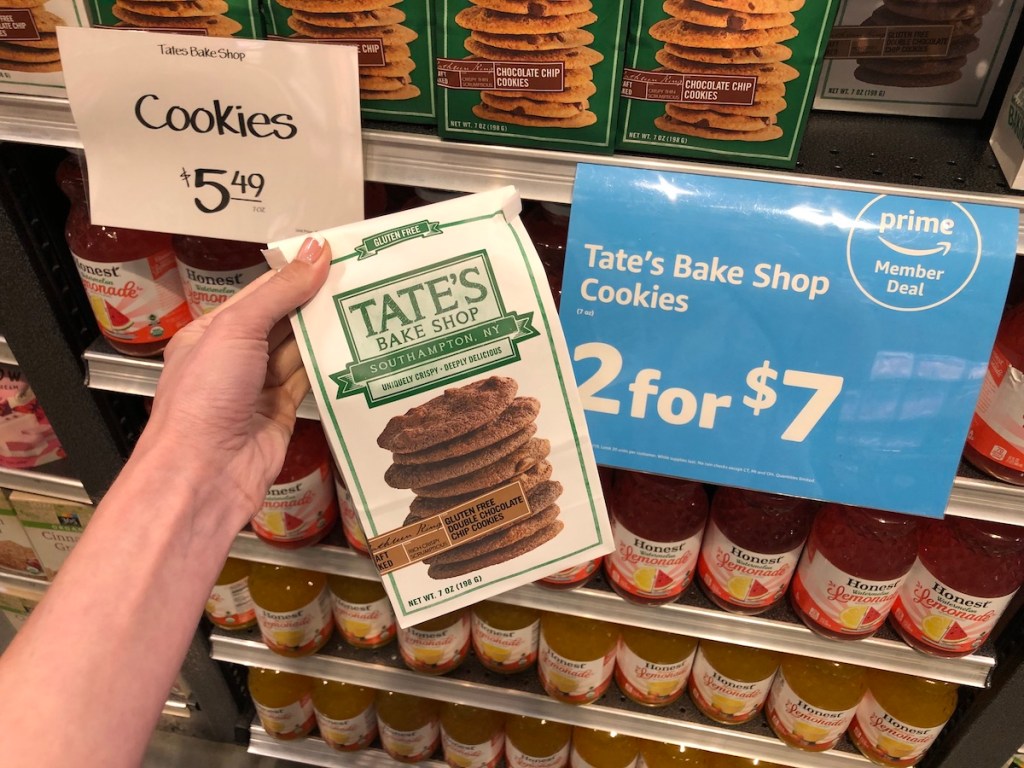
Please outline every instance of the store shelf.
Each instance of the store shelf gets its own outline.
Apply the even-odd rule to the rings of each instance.
[[[986,652],[956,659],[944,659],[919,653],[900,640],[886,626],[876,637],[855,641],[835,641],[820,637],[805,627],[785,603],[760,616],[747,616],[725,612],[713,606],[695,586],[688,590],[682,601],[660,606],[645,606],[629,603],[607,588],[590,586],[572,591],[555,591],[528,585],[498,595],[494,601],[680,634],[905,673],[976,687],[985,687],[996,661]],[[370,560],[344,547],[322,545],[295,550],[284,550],[264,544],[252,533],[239,534],[230,555],[243,559],[309,569],[321,572],[370,579],[378,578]]]
[[[0,364],[16,365],[17,363],[4,336],[0,335]]]
[[[159,358],[134,358],[119,354],[103,338],[97,338],[83,354],[86,365],[86,385],[92,389],[124,393],[151,397],[155,395],[158,380],[164,365],[163,360]],[[315,401],[309,393],[297,411],[300,418],[319,419]]]
[[[640,738],[679,743],[703,749],[774,762],[794,768],[850,768],[871,765],[845,743],[826,753],[808,753],[790,748],[776,738],[760,718],[745,726],[725,727],[703,717],[684,697],[671,707],[652,709],[635,704],[620,694],[614,684],[597,703],[586,706],[567,705],[544,695],[535,673],[527,672],[511,678],[487,672],[472,657],[449,675],[434,677],[412,672],[403,666],[395,644],[376,651],[354,650],[335,640],[314,656],[295,658],[283,657],[267,649],[255,631],[238,635],[217,631],[212,636],[212,656],[217,660],[274,669],[447,701],[633,735]]]
[[[42,579],[0,571],[0,594],[36,602],[41,600],[49,586],[49,582]]]
[[[0,466],[0,488],[24,491],[86,504],[92,503],[81,482],[70,475],[70,470],[67,460],[58,460],[33,469],[13,469]]]
[[[175,699],[171,699],[166,702],[162,711],[163,715],[168,717],[183,718],[190,718],[192,713],[190,708],[187,702]]]
[[[381,749],[365,749],[353,752],[341,752],[330,747],[321,738],[315,737],[293,740],[279,740],[269,736],[257,721],[250,727],[250,740],[248,750],[250,754],[292,761],[325,768],[395,768],[401,764]],[[426,760],[416,764],[420,768],[446,768],[446,763],[438,760]]]

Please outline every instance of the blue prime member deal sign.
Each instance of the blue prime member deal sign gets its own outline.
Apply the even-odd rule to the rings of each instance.
[[[560,311],[599,464],[774,492],[938,517],[945,508],[1000,316],[1016,249],[1019,213],[1016,208],[581,164],[577,172]]]

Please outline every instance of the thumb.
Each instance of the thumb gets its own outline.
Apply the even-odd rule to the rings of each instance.
[[[313,297],[326,280],[332,255],[330,245],[326,240],[308,237],[300,248],[295,259],[278,271],[267,276],[266,280],[257,285],[251,286],[252,290],[241,300],[235,303],[232,309],[237,321],[259,331],[265,336],[278,321]]]

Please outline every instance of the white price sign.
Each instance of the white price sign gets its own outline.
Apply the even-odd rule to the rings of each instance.
[[[205,37],[120,30],[59,27],[58,34],[70,104],[86,152],[91,216],[96,224],[260,242],[266,242],[363,218],[363,176],[356,49],[349,47]]]

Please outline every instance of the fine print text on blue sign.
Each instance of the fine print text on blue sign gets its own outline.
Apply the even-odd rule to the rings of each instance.
[[[949,201],[580,164],[577,174],[560,311],[599,464],[768,491],[931,516],[943,515],[999,319],[1016,249],[1019,210]]]

